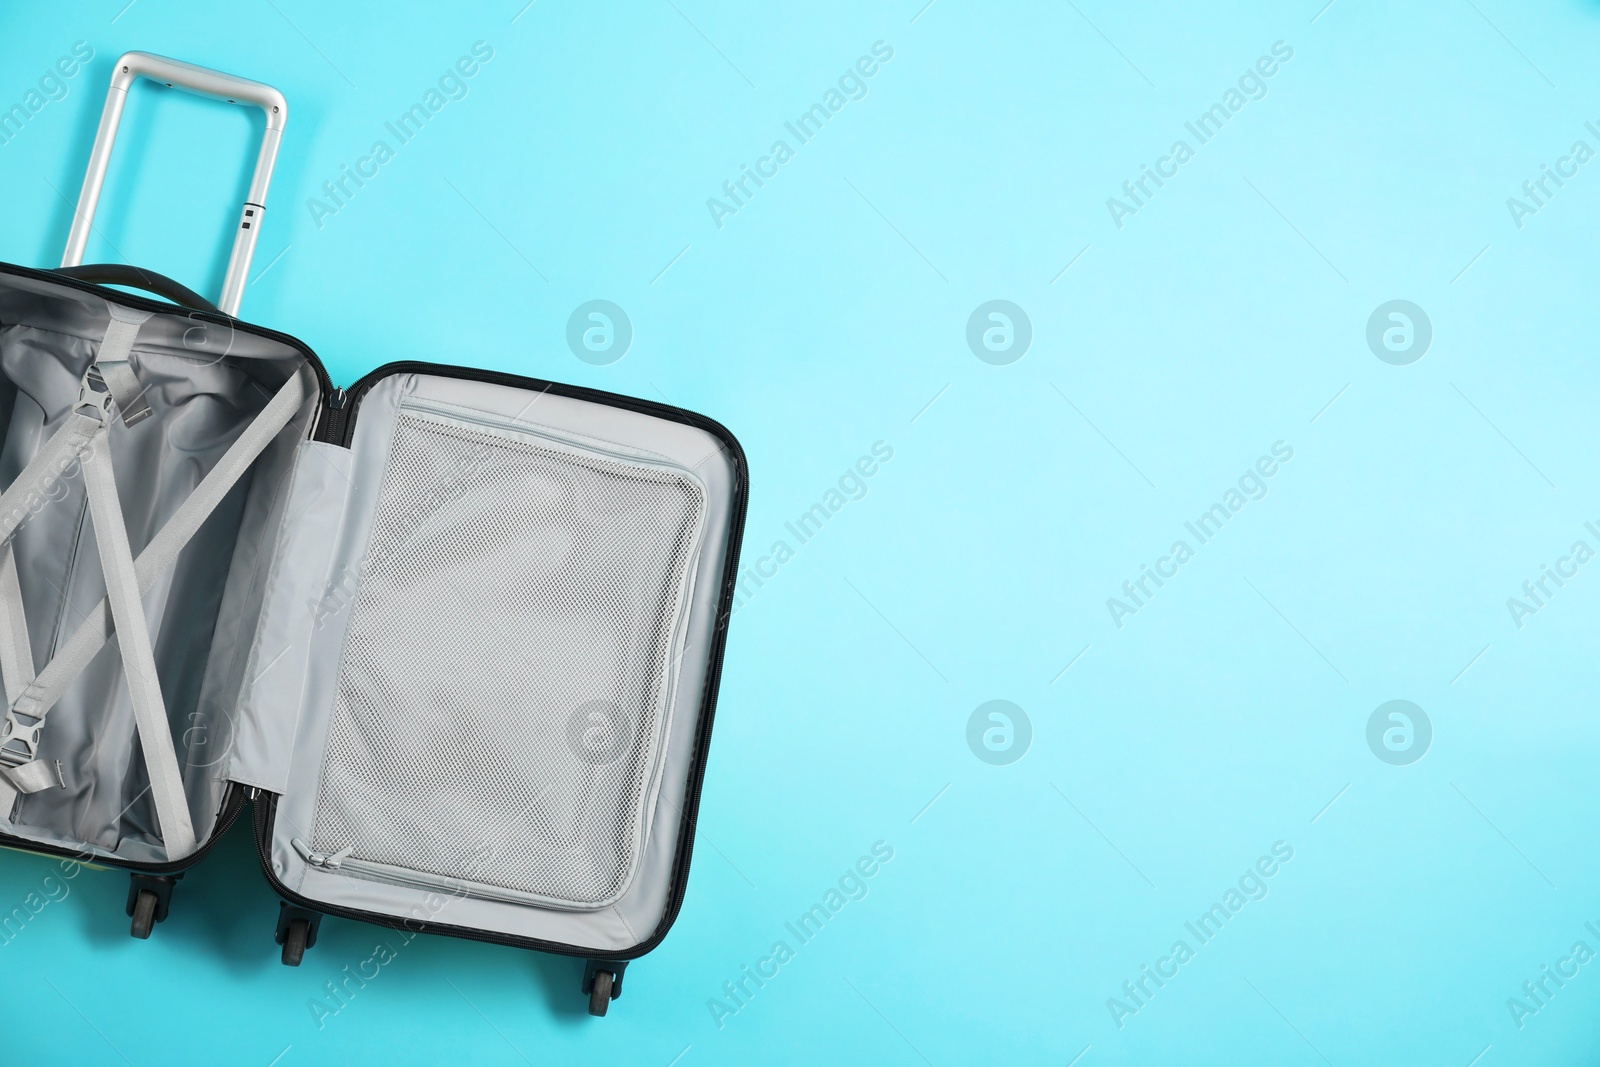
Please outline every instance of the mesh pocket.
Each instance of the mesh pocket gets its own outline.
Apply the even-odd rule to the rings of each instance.
[[[403,407],[396,423],[339,670],[313,832],[315,849],[476,887],[568,908],[599,907],[620,896],[632,874],[643,833],[644,806],[656,771],[691,563],[705,510],[702,487],[682,472],[544,440],[525,433]]]

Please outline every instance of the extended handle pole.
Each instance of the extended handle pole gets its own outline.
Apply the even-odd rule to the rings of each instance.
[[[287,114],[287,103],[279,91],[264,84],[144,52],[128,51],[116,63],[61,265],[65,267],[81,265],[130,86],[140,76],[202,96],[259,107],[266,117],[266,126],[251,183],[236,226],[234,243],[217,307],[233,316],[238,312],[265,207],[265,202]]]

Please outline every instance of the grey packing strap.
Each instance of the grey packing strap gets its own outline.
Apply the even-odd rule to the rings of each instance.
[[[144,395],[144,389],[132,368],[129,359],[134,342],[141,326],[153,313],[124,308],[108,303],[111,320],[89,372],[90,379],[98,378],[115,401],[118,413],[126,426],[132,427],[152,414],[152,410]]]
[[[47,501],[55,484],[103,435],[109,401],[117,398],[107,380],[108,375],[133,410],[150,413],[128,359],[141,325],[150,318],[151,313],[120,308],[108,302],[109,324],[98,351],[108,359],[109,372],[87,374],[78,399],[57,431],[48,439],[0,497],[0,641],[0,672],[4,679],[8,706],[14,705],[34,679],[33,661],[11,539],[24,519]],[[0,734],[0,815],[10,815],[18,793],[30,793],[61,785],[59,764],[36,761],[41,723],[36,720],[26,722],[8,712]]]
[[[296,374],[289,379],[161,528],[133,563],[140,596],[150,590],[219,503],[299,410],[307,394],[302,375]],[[84,621],[18,699],[12,700],[6,717],[7,729],[23,715],[40,725],[55,703],[116,632],[113,613],[105,598],[89,611]]]
[[[34,677],[34,664],[29,633],[23,611],[22,596],[12,544],[7,543],[0,551],[0,678],[4,684],[7,704],[18,698]]]
[[[84,480],[111,611],[116,625],[120,650],[163,843],[169,860],[175,860],[194,852],[196,841],[156,667],[122,506],[117,491],[108,440],[109,429],[105,427],[83,460]]]
[[[7,708],[0,734],[0,817],[11,813],[17,795],[62,785],[59,762],[34,760],[45,716],[118,629],[123,630],[122,652],[163,839],[169,860],[191,853],[196,846],[140,598],[170,566],[215,508],[299,410],[307,394],[302,376],[295,372],[149,542],[137,560],[133,561],[107,446],[110,412],[113,402],[129,427],[151,414],[127,359],[141,324],[151,316],[109,305],[112,321],[81,394],[64,427],[53,436],[0,498],[0,543],[9,551],[9,538],[31,508],[38,506],[54,481],[94,444],[99,454],[84,460],[85,484],[92,482],[90,498],[108,591],[52,661],[17,694],[12,683],[32,675],[31,648],[24,657],[16,644],[7,655],[27,664],[29,670],[6,671]],[[0,615],[15,605],[15,620],[22,625],[20,589],[11,598],[0,561]]]
[[[17,698],[34,677],[34,665],[30,639],[23,610],[22,597],[12,545],[8,543],[0,551],[0,678],[4,681],[7,703]],[[0,769],[0,814],[10,815],[21,789]],[[32,760],[11,771],[19,777],[20,784],[31,785],[38,780],[40,763]],[[59,767],[56,771],[59,782]]]
[[[101,425],[100,416],[88,413],[92,409],[79,405],[69,412],[63,425],[41,448],[0,496],[0,542],[7,543],[23,520],[46,500],[51,489],[66,471],[76,464],[83,451],[87,449]]]
[[[48,499],[51,489],[91,445],[102,424],[97,408],[79,403],[68,414],[65,422],[44,444],[0,497],[0,539],[5,557],[0,562],[0,662],[8,703],[14,701],[34,679],[33,664],[10,539],[24,518]],[[39,739],[38,721],[25,722],[9,714],[0,730],[0,816],[10,816],[18,793],[32,793],[61,784],[59,765],[34,760]]]
[[[105,363],[98,361],[88,371],[91,378],[97,378],[115,400],[118,411],[125,425],[132,427],[153,413],[144,395],[144,389],[128,361]]]
[[[0,811],[8,818],[19,796],[63,786],[59,761],[51,760],[34,760],[19,766],[0,766]]]
[[[45,502],[52,486],[74,465],[104,424],[105,414],[101,404],[93,401],[87,387],[66,417],[66,421],[39,450],[0,497],[0,541],[6,544],[26,516]],[[151,413],[128,359],[140,326],[152,315],[148,312],[133,311],[108,304],[112,320],[99,347],[99,356],[87,379],[104,385],[117,404],[126,425],[133,425]]]

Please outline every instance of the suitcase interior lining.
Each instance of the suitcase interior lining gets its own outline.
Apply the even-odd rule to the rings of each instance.
[[[156,416],[131,429],[115,423],[112,430],[113,461],[130,540],[137,554],[291,373],[311,374],[302,355],[286,345],[191,319],[182,311],[155,317],[142,330],[131,357]],[[286,480],[296,441],[305,435],[317,400],[314,386],[302,411],[222,502],[144,601],[160,678],[196,831],[203,843],[213,830],[226,784],[218,771],[229,746],[233,706],[206,698],[204,682],[214,660],[231,658],[238,629],[218,624],[223,593],[233,571],[258,553],[267,503]],[[51,710],[41,738],[40,758],[61,760],[65,787],[24,796],[5,832],[39,842],[144,862],[165,861],[120,656],[108,645]],[[92,361],[109,320],[103,298],[34,279],[2,276],[0,291],[0,484],[9,484],[77,400],[82,376]],[[43,666],[105,592],[81,475],[73,472],[23,524],[13,540],[36,669]]]
[[[296,894],[365,911],[619,952],[646,941],[665,915],[714,627],[736,475],[719,442],[706,431],[613,407],[471,381],[408,373],[380,380],[362,400],[346,468],[329,477],[300,475],[338,462],[321,444],[306,443],[287,508],[301,524],[333,532],[279,553],[253,660],[274,665],[260,685],[243,693],[246,720],[261,719],[260,743],[238,752],[229,777],[281,791],[270,851],[275,876]],[[320,617],[314,641],[279,617]],[[272,705],[297,693],[293,715]],[[383,653],[363,651],[367,634]]]

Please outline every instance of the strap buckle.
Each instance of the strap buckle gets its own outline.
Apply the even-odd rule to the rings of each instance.
[[[110,416],[111,405],[115,404],[125,426],[131,427],[152,415],[153,411],[144,395],[144,389],[128,360],[96,361],[87,371],[81,384],[78,406],[92,408],[96,417],[106,421]]]
[[[80,385],[79,395],[73,409],[98,420],[103,423],[108,420],[115,399],[105,379],[97,365],[92,365],[86,373]]]
[[[33,761],[36,757],[44,719],[28,716],[10,708],[0,726],[0,763],[11,766],[19,766]],[[34,719],[33,723],[23,724],[22,717]]]

